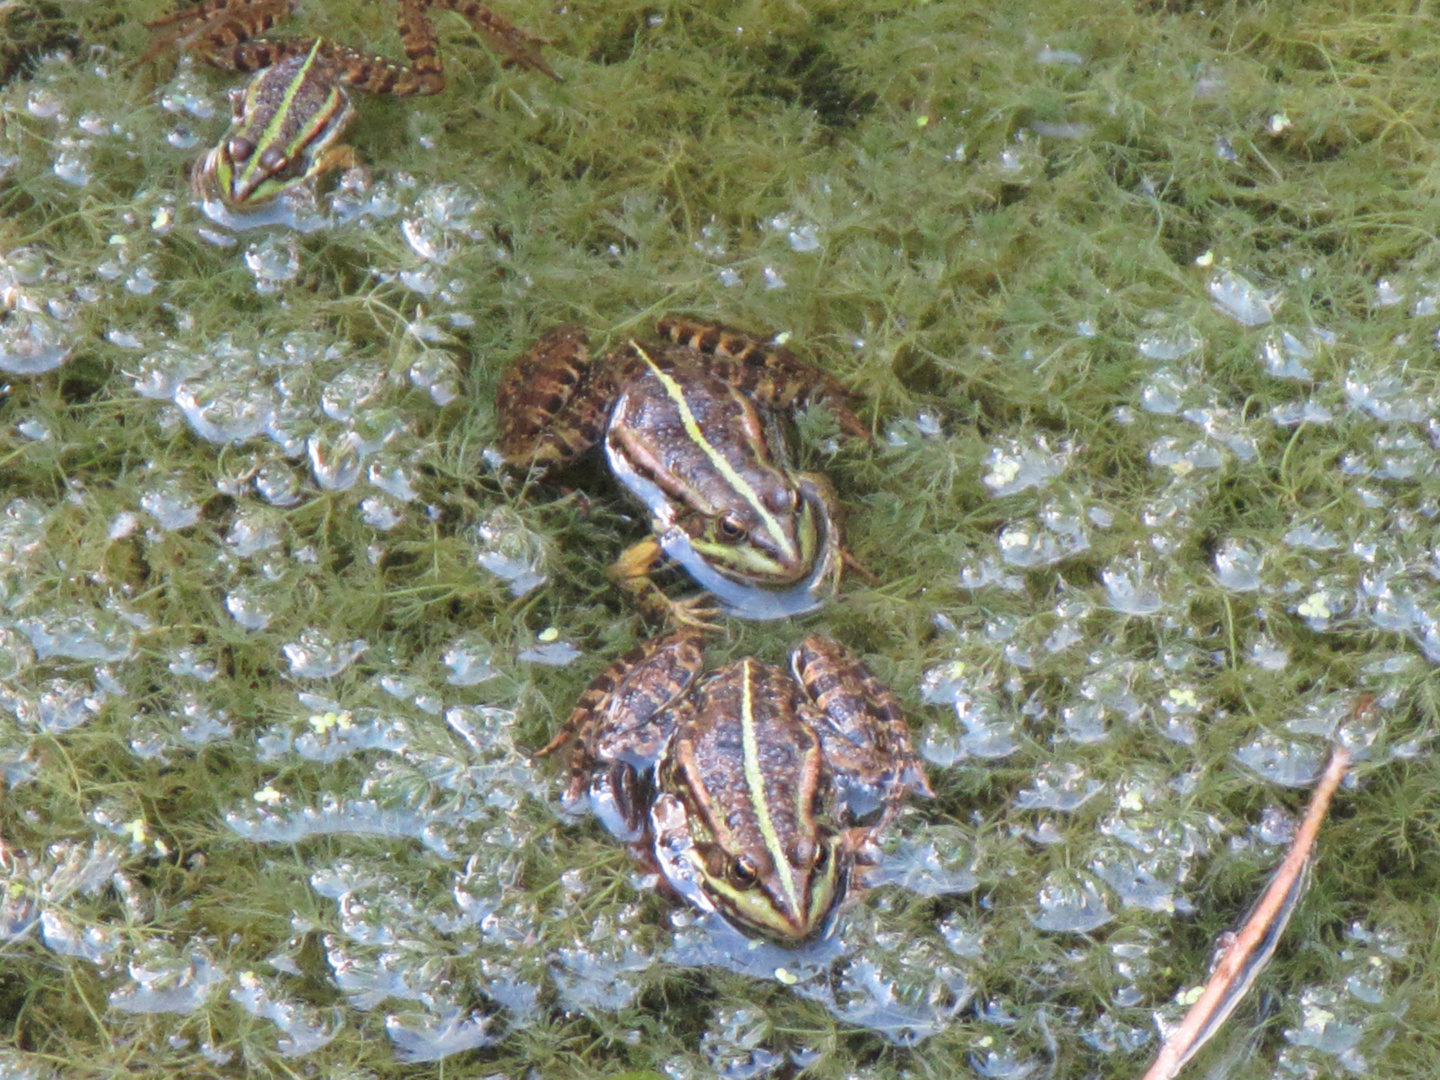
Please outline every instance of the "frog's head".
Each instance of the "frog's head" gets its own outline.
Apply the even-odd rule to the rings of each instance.
[[[831,530],[827,506],[821,501],[803,496],[797,477],[784,471],[752,469],[736,476],[737,497],[722,512],[708,517],[693,516],[687,524],[691,545],[707,563],[735,581],[764,586],[785,586],[809,575],[821,555],[823,540]]]
[[[729,849],[722,843],[697,844],[701,887],[715,906],[735,927],[790,945],[802,944],[822,933],[844,893],[849,872],[841,835],[821,833],[811,838],[794,840],[784,852],[772,853],[768,846],[752,849]]]

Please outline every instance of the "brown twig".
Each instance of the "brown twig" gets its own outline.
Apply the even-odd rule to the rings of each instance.
[[[1305,877],[1313,856],[1317,836],[1333,796],[1348,768],[1352,755],[1337,745],[1315,787],[1308,807],[1285,858],[1241,929],[1231,935],[1200,996],[1193,1004],[1178,1027],[1172,1030],[1143,1080],[1172,1080],[1186,1062],[1211,1038],[1242,999],[1269,958],[1304,889]],[[1370,705],[1363,698],[1356,708],[1357,714]]]

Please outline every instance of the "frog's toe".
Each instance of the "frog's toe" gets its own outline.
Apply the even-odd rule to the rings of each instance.
[[[669,598],[665,598],[667,620],[679,626],[706,632],[718,631],[721,627],[718,621],[721,612],[703,597],[695,596],[677,600]]]

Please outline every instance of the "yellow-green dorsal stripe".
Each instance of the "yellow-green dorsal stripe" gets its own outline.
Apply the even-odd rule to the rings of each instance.
[[[770,854],[785,893],[791,912],[798,916],[804,916],[792,870],[771,817],[766,796],[753,708],[754,661],[745,660],[742,682],[742,697],[741,722],[744,769],[747,787],[760,827],[766,847]]]
[[[317,60],[322,41],[317,39],[299,70],[287,86],[281,101],[260,137],[257,147],[262,148],[274,145],[281,135],[301,86]],[[297,134],[297,143],[302,146],[310,141],[314,133],[329,120],[332,110],[326,109],[315,114],[302,132]],[[248,184],[253,172],[261,167],[262,153],[257,149],[245,166],[243,177]],[[332,87],[331,98],[337,93]],[[287,156],[291,148],[287,147]]]
[[[759,499],[751,485],[744,480],[725,457],[719,453],[704,435],[679,382],[662,370],[639,344],[632,341],[632,345],[660,382],[677,409],[688,438],[703,451],[714,467],[745,500],[764,521],[767,532],[778,543],[783,543],[786,533],[784,527]],[[789,557],[797,557],[798,553],[786,552]]]

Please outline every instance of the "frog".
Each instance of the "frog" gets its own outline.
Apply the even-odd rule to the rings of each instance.
[[[779,416],[822,403],[847,435],[868,441],[870,432],[848,406],[850,396],[837,379],[778,344],[723,323],[673,314],[657,323],[658,345],[632,338],[604,357],[592,357],[588,335],[577,325],[562,325],[547,332],[502,375],[496,398],[499,455],[512,466],[544,470],[568,464],[599,446],[612,475],[648,512],[651,535],[624,551],[609,574],[645,614],[665,624],[710,628],[715,611],[704,597],[670,598],[653,579],[652,570],[668,556],[732,615],[759,620],[787,618],[816,609],[837,590],[845,567],[874,580],[844,546],[842,516],[835,489],[826,475],[796,469]]]
[[[539,753],[543,756],[571,745],[570,778],[562,801],[573,809],[587,794],[609,828],[660,874],[671,889],[703,912],[714,913],[743,933],[794,948],[824,936],[875,843],[909,798],[933,796],[896,697],[851,650],[829,636],[809,635],[790,652],[788,671],[748,656],[705,673],[705,633],[692,627],[681,627],[643,643],[606,667],[585,690],[560,731]]]
[[[397,23],[408,63],[404,65],[327,39],[263,36],[293,9],[295,0],[206,0],[149,22],[157,37],[147,58],[172,44],[225,71],[253,74],[248,83],[231,91],[232,123],[222,142],[196,160],[191,169],[192,186],[202,198],[215,197],[231,212],[255,209],[334,170],[354,167],[359,162],[354,150],[338,141],[355,115],[347,87],[378,95],[406,96],[438,94],[447,85],[429,9],[436,8],[459,13],[503,62],[535,70],[553,79],[560,79],[539,50],[550,41],[515,26],[475,0],[398,0]]]

